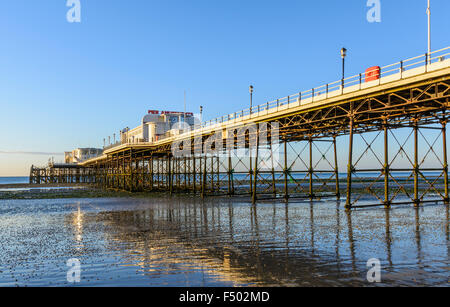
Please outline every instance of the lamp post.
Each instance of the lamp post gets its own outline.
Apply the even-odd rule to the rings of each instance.
[[[254,88],[251,84],[249,87],[250,97],[250,114],[252,114],[252,106],[253,94]]]
[[[347,54],[347,50],[346,48],[342,48],[341,50],[342,66],[342,82],[341,80],[342,91],[344,88],[345,71],[345,58]]]

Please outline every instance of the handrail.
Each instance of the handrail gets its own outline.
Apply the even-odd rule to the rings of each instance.
[[[288,109],[301,105],[305,105],[316,102],[320,100],[327,99],[334,91],[334,97],[344,94],[349,93],[346,89],[359,84],[359,87],[354,89],[354,91],[361,90],[362,86],[366,83],[367,71],[342,79],[284,97],[280,98],[258,105],[235,112],[204,122],[199,125],[199,130],[205,128],[213,126],[226,121],[236,121],[245,117],[251,119],[253,115],[260,116],[262,111],[269,115],[270,110],[283,108]],[[446,47],[435,51],[417,56],[401,61],[381,67],[377,81],[381,84],[382,78],[400,73],[401,80],[406,71],[421,67],[425,67],[425,72],[427,72],[427,67],[432,64],[445,59],[450,58],[450,47]],[[122,144],[114,144],[103,148],[107,150]],[[186,136],[194,131],[180,134],[178,137]],[[303,101],[310,99],[308,104]],[[159,139],[166,140],[171,137]]]
[[[291,103],[299,100],[299,96],[301,99],[314,98],[316,95],[327,94],[333,90],[339,89],[343,90],[351,85],[366,83],[365,82],[366,71],[343,79],[326,84],[291,95],[267,102],[263,104],[254,106],[250,109],[246,109],[223,116],[225,117],[234,118],[233,114],[242,114],[237,117],[243,117],[278,107],[286,105],[286,103]],[[446,47],[438,50],[401,61],[381,67],[379,78],[380,79],[393,73],[399,73],[401,68],[403,72],[416,67],[413,67],[419,64],[424,64],[420,66],[425,66],[437,61],[442,57],[446,57],[450,56],[450,47]],[[201,123],[203,128],[210,126],[214,123],[218,123],[218,118]],[[436,56],[432,56],[447,50],[447,53]],[[422,59],[411,64],[410,62],[420,59]],[[343,89],[342,86],[342,80],[343,82]]]

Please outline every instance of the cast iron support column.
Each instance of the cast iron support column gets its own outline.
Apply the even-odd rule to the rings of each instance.
[[[149,164],[150,172],[150,191],[153,191],[154,185],[153,187],[154,183],[154,163],[153,154],[150,159],[150,166]]]
[[[217,182],[216,180],[217,184],[217,190],[220,194],[221,181],[220,183],[220,156],[219,152],[217,158],[216,156],[217,162]]]
[[[160,158],[158,158],[156,159],[157,169],[157,187],[159,191],[160,187],[160,181],[161,183],[160,176],[160,169],[161,171],[160,162]]]
[[[199,175],[198,173],[199,181],[199,189],[200,195],[202,195],[203,183],[203,158],[200,154],[199,161]]]
[[[197,182],[196,165],[196,157],[194,152],[193,157],[193,194],[195,195],[197,191]]]
[[[349,155],[348,160],[347,175],[347,179],[346,204],[345,209],[350,210],[352,206],[351,198],[352,190],[352,178],[353,166],[352,162],[353,148],[353,138],[354,134],[353,127],[353,115],[351,115],[350,122],[349,146]]]
[[[414,121],[414,128],[413,126],[414,132],[414,204],[416,208],[420,205],[419,192],[419,172],[418,151],[418,134],[419,130],[417,120],[416,118]]]
[[[212,154],[211,159],[211,186],[211,190],[213,194],[214,192],[214,164],[214,157]]]
[[[170,156],[168,156],[167,161],[168,161],[167,165],[168,165],[167,173],[168,177],[169,191],[171,196],[173,193],[173,179],[172,164],[171,166],[172,160]]]
[[[252,151],[251,140],[250,131],[249,133],[249,171],[250,183],[249,187],[250,187],[249,191],[251,196],[253,197],[253,193],[252,189],[253,185],[253,176],[252,155]]]
[[[231,153],[231,149],[228,149],[228,195],[231,196],[232,194],[231,186],[232,176],[232,164]]]
[[[275,170],[273,156],[274,155],[273,150],[272,140],[272,136],[271,135],[270,146],[271,163],[271,167],[272,183],[272,188],[273,196],[275,197],[277,196],[276,185],[275,174]]]
[[[443,144],[443,154],[444,166],[443,164],[444,170],[444,188],[445,192],[444,201],[445,203],[449,203],[449,195],[448,166],[447,146],[446,137],[446,124],[447,122],[445,116],[445,112],[444,115],[442,122],[442,126]]]
[[[384,198],[385,198],[384,202],[385,208],[389,208],[390,206],[389,191],[389,175],[390,171],[389,158],[389,132],[388,127],[387,120],[385,120],[383,125],[384,135],[384,188]]]
[[[252,203],[255,204],[256,204],[257,197],[256,193],[257,189],[258,171],[258,164],[259,146],[259,141],[260,143],[259,136],[259,124],[257,128],[256,143],[256,154],[255,158],[254,177],[254,183],[252,197]]]
[[[179,156],[177,159],[176,157],[176,161],[177,169],[176,167],[177,177],[177,191],[179,194],[181,187],[181,159]]]
[[[338,161],[337,152],[337,148],[336,135],[333,136],[334,155],[335,168],[336,192],[336,196],[339,201],[340,199],[340,194],[339,175]]]
[[[186,192],[188,188],[187,167],[187,159],[185,155],[184,158],[184,169],[183,167],[184,175],[184,183],[183,188],[184,186],[184,191]]]
[[[288,170],[287,152],[287,140],[285,140],[284,145],[284,190],[285,198],[286,202],[289,198],[288,183],[288,176],[289,168]]]
[[[202,186],[202,190],[201,195],[202,193],[202,198],[206,197],[205,196],[206,189],[207,173],[207,168],[206,170],[207,164],[207,158],[206,153],[204,158],[203,173]]]
[[[313,189],[313,143],[311,135],[309,138],[309,171],[308,169],[309,177],[309,198],[312,200],[314,198]]]
[[[122,177],[123,181],[122,184],[122,188],[125,192],[126,190],[126,173],[125,156],[125,151],[122,155]]]

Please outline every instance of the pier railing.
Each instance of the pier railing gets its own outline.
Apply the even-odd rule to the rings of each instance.
[[[376,67],[376,70],[371,71],[367,71],[342,79],[287,96],[245,109],[204,122],[194,129],[193,133],[212,126],[232,121],[233,122],[248,120],[280,111],[321,102],[333,97],[355,92],[368,88],[407,78],[434,70],[440,67],[439,63],[450,64],[450,47],[446,47],[435,51],[401,61],[382,67]],[[108,150],[118,146],[125,145],[144,144],[138,140],[135,142],[131,142],[124,143],[118,142],[104,148],[104,150]],[[188,137],[193,131],[178,135],[179,138]],[[171,137],[162,137],[160,141],[168,139]]]
[[[239,119],[246,117],[250,118],[260,116],[262,111],[269,113],[283,109],[287,109],[316,102],[344,94],[357,91],[374,86],[393,81],[409,77],[416,74],[425,73],[432,64],[450,60],[450,46],[442,49],[404,60],[380,68],[379,72],[376,80],[366,82],[367,72],[361,73],[333,82],[329,83],[307,90],[274,100],[236,112],[207,121],[202,124],[202,127],[206,127],[232,120]],[[391,77],[387,81],[385,77]]]

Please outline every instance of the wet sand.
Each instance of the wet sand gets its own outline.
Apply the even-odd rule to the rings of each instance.
[[[0,184],[0,189],[21,189],[38,188],[49,187],[47,188],[64,187],[84,187],[88,186],[86,184],[76,183],[68,183],[64,184],[56,183],[52,183],[50,184],[41,185],[35,184]]]
[[[349,215],[337,201],[282,203],[276,202],[253,205],[243,201],[213,198],[203,201],[190,197],[159,197],[150,199],[134,198],[11,200],[0,200],[0,286],[449,286],[449,207],[445,205],[431,205],[418,209],[407,206],[396,207],[390,210],[376,208],[354,211]],[[367,281],[367,260],[378,257],[382,266],[382,283],[372,284]],[[66,261],[75,257],[81,261],[81,282],[77,284],[68,283]]]
[[[124,191],[119,191],[99,189],[87,184],[47,184],[43,185],[27,184],[4,184],[0,186],[0,199],[58,199],[81,198],[129,197],[133,196],[134,194]],[[139,192],[135,197],[142,197]]]

